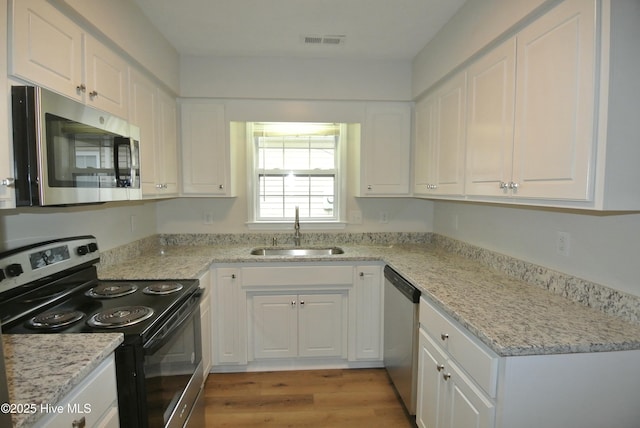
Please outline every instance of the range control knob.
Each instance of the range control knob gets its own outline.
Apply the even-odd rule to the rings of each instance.
[[[4,272],[1,268],[0,270],[0,281],[4,280],[6,277]]]
[[[77,246],[76,253],[81,256],[86,255],[89,251],[89,249],[87,245],[82,245],[78,247]]]
[[[19,264],[12,264],[8,266],[7,265],[6,271],[7,275],[11,277],[16,277],[20,275],[24,272],[22,266]]]
[[[90,252],[94,252],[98,250],[98,246],[97,243],[92,242],[88,244],[89,253]]]

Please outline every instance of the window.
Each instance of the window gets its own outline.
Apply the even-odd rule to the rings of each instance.
[[[249,127],[254,160],[253,177],[254,209],[254,218],[256,222],[275,222],[292,220],[298,206],[301,221],[314,222],[338,222],[340,218],[340,205],[341,186],[340,175],[341,125],[333,123],[295,123],[253,122]]]

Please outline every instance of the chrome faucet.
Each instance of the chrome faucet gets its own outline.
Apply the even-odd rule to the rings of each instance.
[[[301,233],[300,233],[299,212],[299,208],[297,205],[295,208],[294,235],[294,246],[299,247],[300,245]]]

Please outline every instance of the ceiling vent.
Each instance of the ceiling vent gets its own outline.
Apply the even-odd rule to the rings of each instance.
[[[306,35],[302,37],[302,39],[304,44],[309,45],[324,45],[337,46],[345,44],[346,36],[344,35],[326,35],[322,36],[314,35]]]

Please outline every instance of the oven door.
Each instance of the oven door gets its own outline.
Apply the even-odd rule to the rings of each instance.
[[[197,292],[184,304],[144,346],[144,373],[148,427],[183,427],[190,415],[198,396],[203,380],[200,315],[199,306],[200,292]]]

